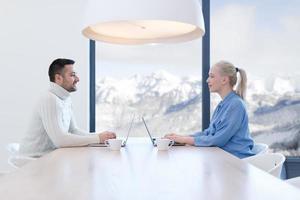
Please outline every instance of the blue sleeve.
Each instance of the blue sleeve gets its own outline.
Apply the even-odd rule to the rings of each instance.
[[[203,135],[208,135],[209,131],[209,127],[203,131],[199,131],[192,134],[189,136],[196,137]]]
[[[220,147],[224,146],[237,131],[241,126],[242,121],[245,115],[245,110],[242,104],[240,102],[239,104],[230,106],[222,118],[216,121],[216,122],[213,126],[214,130],[211,130],[211,134],[195,136],[194,141],[195,146],[216,146]]]
[[[199,131],[192,134],[189,136],[196,137],[203,135],[209,135],[211,126],[209,125],[210,126],[203,131]],[[216,112],[214,112],[212,118],[213,119],[214,119]]]

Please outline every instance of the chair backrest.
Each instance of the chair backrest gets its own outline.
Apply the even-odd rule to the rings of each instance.
[[[286,182],[295,186],[299,188],[300,190],[300,177],[294,177],[296,178],[287,179]]]
[[[276,177],[280,178],[280,175],[285,158],[283,154],[277,153],[265,153],[267,154],[262,154],[250,157],[243,159],[245,161],[271,174]]]
[[[21,156],[15,155],[17,156],[10,156],[8,159],[8,164],[13,167],[13,168],[18,169],[23,166],[30,162],[31,161],[33,161],[37,159],[35,158],[25,156]]]
[[[14,168],[17,169],[23,166],[29,162],[37,159],[31,157],[19,155],[18,156],[19,152],[20,144],[18,143],[10,143],[8,144],[7,144],[6,148],[9,152],[10,153],[10,157],[8,159],[8,164]]]
[[[267,144],[261,143],[254,143],[254,145],[252,149],[253,153],[257,154],[255,155],[263,154],[267,153],[269,149],[269,146]]]
[[[17,155],[19,151],[20,145],[19,143],[10,143],[6,145],[6,149],[8,150],[11,155]]]

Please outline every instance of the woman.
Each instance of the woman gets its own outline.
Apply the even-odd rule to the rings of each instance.
[[[211,68],[207,81],[210,91],[213,92],[218,93],[222,99],[213,114],[209,127],[201,132],[197,132],[190,136],[184,136],[172,133],[173,134],[167,134],[165,137],[180,143],[184,143],[197,146],[217,146],[230,153],[240,158],[242,158],[254,155],[252,151],[253,141],[249,133],[248,122],[248,117],[245,106],[244,101],[246,90],[246,85],[247,79],[245,71],[242,69],[234,67],[231,63],[224,61],[220,61]],[[237,82],[237,74],[240,73],[240,79],[235,91],[233,89]]]

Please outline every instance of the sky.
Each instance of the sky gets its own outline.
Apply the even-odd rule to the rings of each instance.
[[[298,10],[300,9],[300,1],[296,0],[291,0],[287,1],[281,0],[229,0],[223,1],[211,0],[211,64],[221,60],[228,60],[237,66],[245,69],[252,77],[265,78],[279,76],[289,77],[292,76],[300,76],[300,56],[298,55],[300,51],[300,40],[298,36],[300,29],[300,15]],[[97,75],[102,76],[127,77],[137,73],[142,74],[146,74],[163,69],[179,76],[199,75],[201,78],[201,39],[193,41],[179,44],[159,45],[124,46],[97,42]]]

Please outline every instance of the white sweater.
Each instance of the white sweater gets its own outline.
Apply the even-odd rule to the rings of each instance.
[[[90,134],[77,128],[75,120],[72,111],[72,104],[69,92],[57,84],[51,82],[49,91],[43,96],[37,105],[30,124],[25,136],[22,141],[20,147],[20,154],[22,155],[35,157],[44,155],[46,153],[52,151],[57,148],[63,147],[82,146],[92,143],[99,143],[99,137],[95,134]]]

